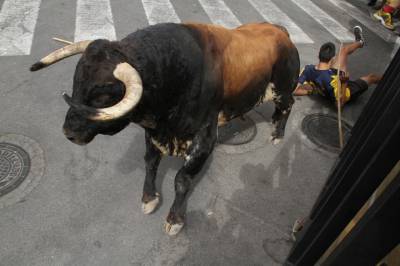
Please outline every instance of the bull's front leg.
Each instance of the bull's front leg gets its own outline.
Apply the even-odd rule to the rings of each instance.
[[[205,162],[212,151],[217,138],[216,127],[217,129],[217,119],[214,119],[211,125],[201,131],[195,137],[185,156],[185,162],[183,166],[176,175],[175,180],[175,198],[173,204],[167,217],[166,222],[164,227],[167,234],[171,236],[178,234],[184,225],[185,215],[185,200],[191,186],[192,181],[195,176],[202,168]]]
[[[160,195],[156,191],[155,182],[157,171],[161,158],[161,153],[154,145],[151,140],[150,134],[146,131],[145,138],[146,146],[145,163],[146,173],[143,190],[142,203],[142,210],[145,214],[149,214],[153,212],[159,203],[159,199]]]

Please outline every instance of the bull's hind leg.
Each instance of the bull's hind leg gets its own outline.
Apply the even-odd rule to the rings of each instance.
[[[142,210],[145,214],[149,214],[153,212],[159,203],[159,195],[156,191],[155,185],[155,181],[158,167],[161,159],[161,153],[154,145],[151,140],[150,135],[146,132],[145,138],[146,146],[145,163],[146,173],[144,185],[143,189],[142,204]]]
[[[273,81],[276,87],[277,88],[273,88],[274,93],[273,96],[273,100],[275,104],[275,111],[272,117],[272,121],[274,126],[271,136],[271,142],[275,144],[279,143],[282,138],[284,137],[286,124],[291,111],[292,106],[294,101],[292,94],[296,87],[299,71],[300,64],[299,57],[297,50],[294,49],[289,52],[289,56],[282,61],[278,63],[274,69]]]
[[[166,220],[164,228],[167,234],[171,236],[178,234],[184,225],[185,213],[185,200],[191,186],[192,181],[195,176],[202,168],[206,160],[211,153],[215,144],[217,137],[217,118],[215,117],[214,121],[208,127],[204,128],[195,136],[189,149],[186,153],[184,165],[178,172],[175,178],[175,198],[172,206]]]
[[[275,111],[272,117],[272,121],[274,126],[274,128],[271,134],[271,142],[274,144],[278,144],[284,136],[286,124],[291,111],[292,106],[294,102],[294,100],[291,94],[287,95],[281,95],[281,96],[274,99],[275,107]]]

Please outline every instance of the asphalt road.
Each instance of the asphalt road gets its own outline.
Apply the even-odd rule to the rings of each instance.
[[[285,139],[277,147],[268,143],[273,104],[266,104],[247,114],[256,124],[255,137],[244,145],[219,145],[198,178],[198,183],[191,194],[187,208],[187,225],[177,237],[169,237],[163,233],[162,226],[174,197],[173,178],[182,163],[179,159],[166,158],[162,161],[158,175],[158,187],[162,194],[162,203],[157,212],[149,216],[142,214],[140,201],[144,172],[144,131],[133,124],[114,137],[98,136],[89,146],[75,146],[65,138],[61,130],[67,107],[61,97],[61,91],[71,92],[72,78],[78,57],[73,57],[39,72],[32,73],[28,71],[30,65],[61,45],[50,40],[53,36],[70,40],[103,37],[120,39],[129,33],[153,23],[168,21],[188,21],[213,22],[231,27],[248,22],[269,20],[287,25],[299,49],[302,65],[315,62],[320,45],[328,40],[338,43],[351,39],[351,28],[355,25],[363,26],[367,45],[352,56],[349,69],[353,77],[370,72],[383,73],[396,46],[396,37],[370,18],[364,2],[360,0],[296,1],[221,0],[217,1],[197,0],[146,1],[132,0],[74,0],[0,0],[0,134],[0,143],[14,143],[24,148],[31,157],[31,173],[22,187],[0,198],[0,265],[277,265],[282,263],[291,245],[290,230],[295,219],[307,216],[337,156],[313,144],[301,131],[301,122],[306,115],[314,113],[333,114],[334,110],[325,102],[305,97],[297,99],[287,126]],[[345,108],[344,118],[350,125],[354,123],[371,95],[370,90],[356,102]],[[0,174],[7,175],[8,163],[4,157],[0,157]]]

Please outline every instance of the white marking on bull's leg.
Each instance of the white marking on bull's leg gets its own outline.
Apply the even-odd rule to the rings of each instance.
[[[199,0],[199,2],[213,23],[218,24],[224,26],[228,28],[234,28],[240,25],[241,23],[233,13],[230,8],[226,5],[224,1],[220,0]]]
[[[354,40],[354,36],[350,32],[349,30],[344,27],[331,17],[319,7],[309,0],[293,0],[291,1],[300,8],[307,13],[320,24],[339,40],[343,42],[349,42]]]
[[[156,146],[163,155],[169,155],[169,148],[162,145],[156,140],[152,138],[151,139],[151,140],[154,146]]]
[[[224,115],[223,111],[220,111],[218,115],[218,126],[222,126],[226,124],[227,122],[227,120],[225,114]]]
[[[278,144],[282,141],[282,138],[278,138],[274,136],[270,136],[269,140],[273,145],[277,145]]]
[[[88,40],[103,38],[110,40],[115,40],[116,36],[112,14],[111,7],[109,0],[78,0],[77,4],[76,15],[75,41]]]
[[[40,6],[41,0],[4,0],[0,14],[0,56],[26,55],[30,54],[33,36]]]
[[[144,214],[149,214],[153,212],[155,210],[159,203],[160,194],[158,193],[156,193],[156,198],[146,203],[142,203],[142,210]]]
[[[164,226],[164,230],[169,236],[173,236],[176,235],[180,232],[184,225],[184,223],[171,224],[167,222],[165,222]]]
[[[277,95],[275,92],[275,87],[274,83],[270,82],[267,87],[265,93],[263,100],[263,102],[275,100],[273,99],[276,99]]]
[[[172,22],[179,23],[180,21],[179,17],[177,15],[173,6],[169,0],[156,0],[158,1],[150,0],[142,0],[143,5],[149,24],[152,25],[159,23]]]
[[[263,18],[267,20],[268,22],[284,26],[290,34],[291,39],[297,43],[314,43],[308,35],[295,23],[283,12],[270,0],[249,0],[249,3],[261,14]]]

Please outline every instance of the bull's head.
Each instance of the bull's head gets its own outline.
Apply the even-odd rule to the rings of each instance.
[[[113,43],[106,40],[98,40],[94,41],[83,41],[68,45],[50,54],[31,66],[31,71],[36,71],[70,56],[82,53],[83,54],[76,67],[73,84],[73,92],[71,97],[64,92],[63,96],[65,100],[70,107],[66,116],[63,128],[65,136],[74,143],[82,145],[89,143],[97,134],[106,134],[111,135],[116,133],[123,129],[129,122],[127,115],[138,103],[141,98],[143,89],[141,79],[138,73],[130,64],[126,63],[126,59],[121,51],[119,51],[117,43]]]

